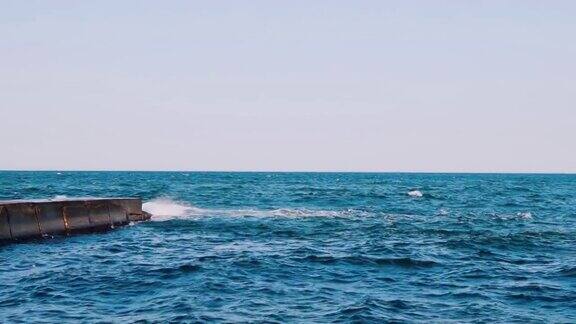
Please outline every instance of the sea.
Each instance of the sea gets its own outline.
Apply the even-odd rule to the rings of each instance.
[[[52,237],[0,246],[0,322],[5,323],[495,323],[576,323],[576,175],[516,174],[295,173],[161,172],[12,172],[0,172],[0,199],[88,197],[142,197],[144,209],[153,214],[152,220],[100,233]]]

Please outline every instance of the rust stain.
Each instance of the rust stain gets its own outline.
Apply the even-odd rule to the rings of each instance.
[[[69,233],[69,225],[66,210],[67,210],[66,207],[62,207],[62,215],[64,223],[64,225],[66,233]]]
[[[8,209],[3,206],[0,206],[0,216],[4,213],[6,216],[8,227],[10,235],[10,239],[14,239],[12,232],[12,230],[10,222],[10,216],[8,212]]]
[[[39,217],[40,213],[39,207],[37,206],[31,206],[34,210],[35,217],[37,224],[40,235],[41,236],[45,235],[45,234],[42,228]]]

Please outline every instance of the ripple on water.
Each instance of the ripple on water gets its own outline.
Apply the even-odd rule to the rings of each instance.
[[[144,196],[146,209],[155,213],[154,221],[121,228],[108,233],[57,237],[25,243],[0,246],[0,321],[21,322],[327,322],[576,322],[574,302],[576,265],[576,177],[547,175],[335,174],[244,173],[71,173],[24,173],[0,172],[0,198],[39,198],[65,196]],[[419,190],[422,197],[406,193]]]

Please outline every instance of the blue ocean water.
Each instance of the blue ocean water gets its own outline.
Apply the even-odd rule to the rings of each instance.
[[[69,236],[0,246],[0,322],[383,322],[576,322],[576,175],[373,174],[367,173],[251,173],[135,172],[0,172],[0,199],[105,196],[140,196],[145,200],[145,209],[155,214],[153,220],[104,233]]]

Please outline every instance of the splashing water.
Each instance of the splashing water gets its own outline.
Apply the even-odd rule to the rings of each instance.
[[[376,214],[355,209],[333,210],[319,210],[304,208],[283,208],[264,210],[266,209],[254,209],[250,208],[238,209],[208,209],[198,208],[184,202],[180,202],[168,197],[162,197],[143,203],[142,209],[152,215],[152,221],[165,221],[175,219],[181,219],[203,217],[215,217],[219,216],[228,217],[268,217],[291,218],[321,217],[332,218],[368,217]]]
[[[142,208],[145,211],[153,215],[153,220],[159,221],[182,218],[196,214],[202,210],[196,208],[185,203],[175,201],[169,198],[158,198],[153,200],[143,203]]]

